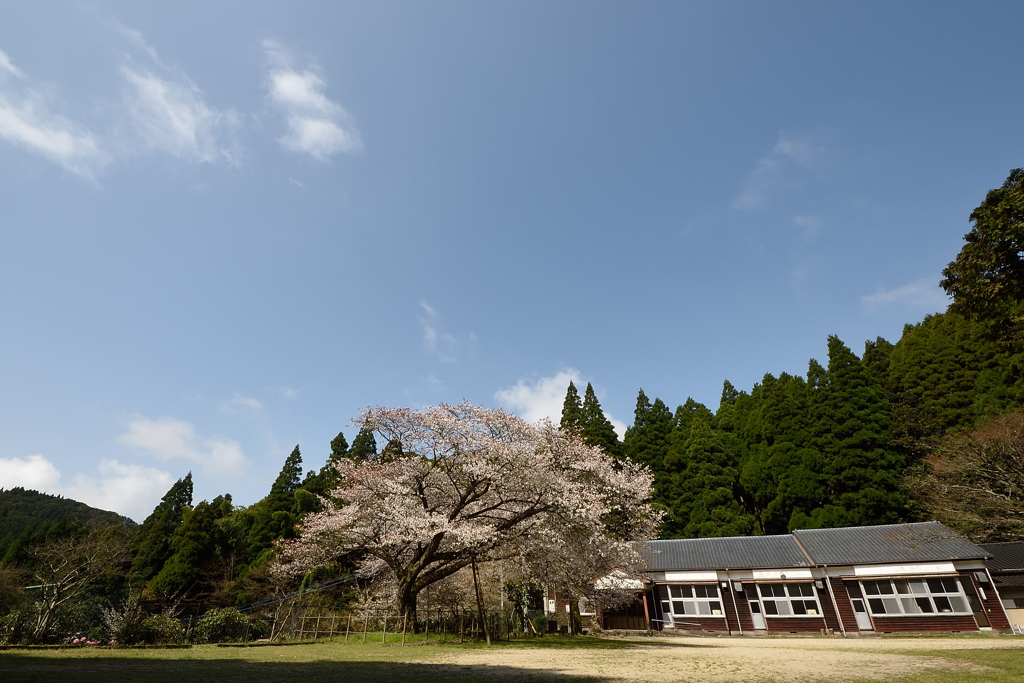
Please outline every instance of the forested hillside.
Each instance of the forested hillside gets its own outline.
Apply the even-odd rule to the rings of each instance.
[[[0,489],[0,561],[10,553],[12,557],[18,554],[20,548],[53,535],[62,535],[67,528],[76,524],[122,524],[135,525],[132,521],[114,512],[96,509],[80,502],[19,487],[6,490]]]

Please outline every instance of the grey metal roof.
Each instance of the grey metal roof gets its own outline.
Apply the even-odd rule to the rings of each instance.
[[[707,571],[721,569],[763,569],[812,566],[791,535],[732,537],[662,540],[650,541],[648,550],[641,551],[648,564],[649,571]]]
[[[1003,542],[997,543],[978,544],[983,549],[992,557],[985,562],[991,571],[1024,571],[1024,542]]]
[[[794,532],[795,538],[817,564],[838,565],[941,561],[985,558],[989,554],[938,522],[917,523],[824,529],[800,530]]]

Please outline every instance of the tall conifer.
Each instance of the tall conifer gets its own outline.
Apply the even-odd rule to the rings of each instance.
[[[614,457],[621,457],[621,444],[612,424],[605,415],[590,383],[588,383],[582,405],[582,419],[581,430],[583,439],[588,445],[597,446]],[[563,409],[563,421],[566,413]],[[569,399],[567,395],[567,404]]]

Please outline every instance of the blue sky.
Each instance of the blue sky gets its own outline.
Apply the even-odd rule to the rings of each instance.
[[[558,411],[568,378],[591,383],[618,427],[630,424],[638,388],[675,406],[691,396],[715,408],[724,378],[747,390],[766,372],[804,373],[810,357],[825,358],[827,334],[837,334],[859,353],[868,338],[898,339],[903,325],[945,308],[939,272],[958,252],[972,209],[1024,159],[1023,97],[1017,48],[1024,15],[1021,3],[605,2],[426,3],[80,2],[6,5],[0,41],[0,485],[39,488],[142,519],[176,478],[194,471],[197,499],[229,491],[243,505],[261,498],[296,442],[308,468],[323,464],[332,438],[366,405],[421,405],[466,400],[515,410],[531,420]]]

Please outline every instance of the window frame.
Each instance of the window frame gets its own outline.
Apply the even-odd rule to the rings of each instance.
[[[823,619],[824,617],[814,581],[786,581],[784,582],[756,582],[756,589],[763,616],[767,618],[804,618]],[[796,596],[791,590],[790,586],[799,586]],[[788,612],[782,612],[779,608],[781,603]],[[805,593],[805,588],[809,589],[809,593]],[[766,587],[770,594],[765,594]],[[807,603],[814,603],[812,607]],[[809,612],[813,608],[813,613]]]
[[[704,582],[702,583],[676,584],[667,583],[658,585],[658,601],[663,615],[673,622],[707,618],[722,619],[726,618],[725,609],[725,602],[717,582]],[[684,613],[675,612],[676,604],[683,605]],[[685,611],[687,605],[692,606],[695,612],[689,613]],[[713,589],[714,597],[707,596],[708,589]],[[708,613],[701,613],[701,605],[705,605]],[[702,591],[704,595],[698,595]],[[718,614],[715,607],[716,603]]]
[[[972,616],[973,612],[969,597],[964,589],[963,578],[958,575],[909,576],[863,579],[857,581],[869,613],[872,617],[931,617]],[[949,591],[947,583],[951,581],[956,583],[956,591]],[[879,585],[887,583],[889,592],[882,592]],[[898,611],[889,609],[893,606],[897,607]],[[943,603],[950,608],[943,610]],[[937,584],[942,590],[935,590]],[[958,601],[960,609],[955,609]],[[883,611],[877,611],[880,605]],[[869,585],[876,591],[869,590]]]

